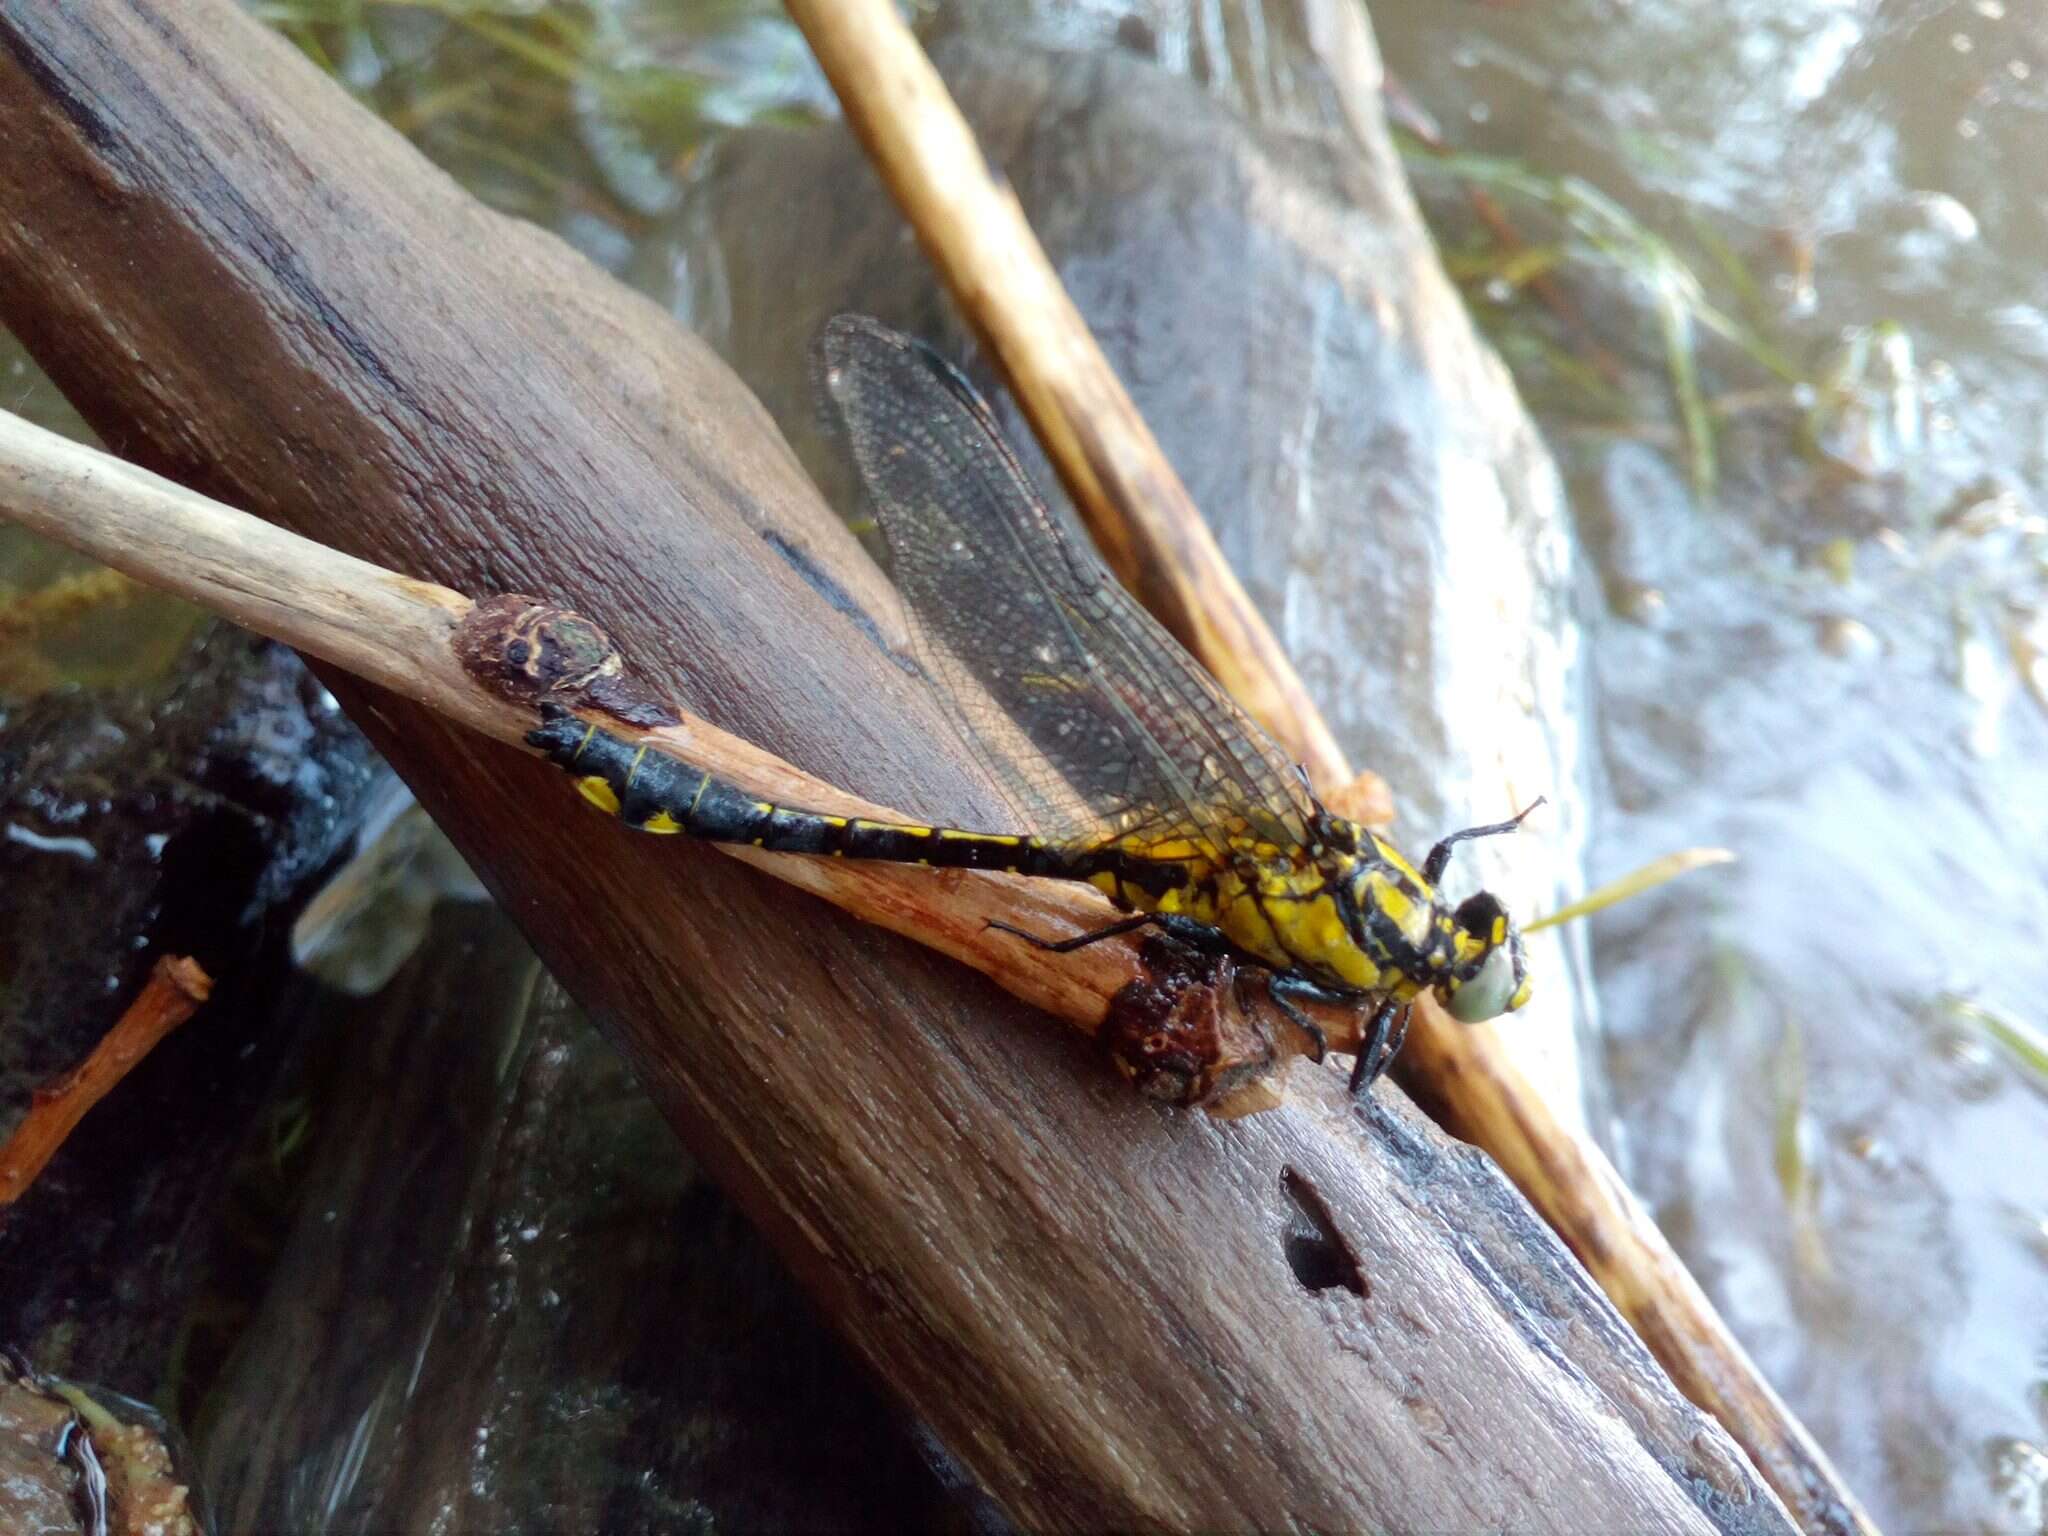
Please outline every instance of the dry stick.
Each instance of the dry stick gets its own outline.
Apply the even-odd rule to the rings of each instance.
[[[212,981],[192,958],[159,957],[143,990],[83,1061],[34,1093],[30,1109],[0,1149],[0,1207],[14,1203],[27,1190],[80,1121],[161,1039],[189,1018],[211,993]]]
[[[1351,776],[1335,738],[1222,558],[1192,502],[1098,348],[1010,192],[993,176],[968,124],[890,0],[786,0],[865,146],[950,291],[995,354],[1017,398],[1113,569],[1249,711],[1325,785]],[[1401,1069],[1402,1080],[1450,1131],[1486,1149],[1584,1263],[1684,1392],[1719,1419],[1809,1531],[1875,1530],[1811,1436],[1779,1400],[1600,1150],[1561,1121],[1502,1052],[1490,1030],[1459,1027],[1424,993]]]
[[[1288,658],[1243,589],[1029,229],[1015,195],[992,177],[967,124],[890,0],[788,0],[787,6],[836,89],[847,115],[940,274],[986,342],[1112,570],[1319,783],[1332,787],[1349,779],[1341,751]]]
[[[449,588],[403,576],[316,543],[135,466],[0,411],[0,516],[147,582],[212,609],[239,624],[335,664],[488,736],[520,746],[536,721],[532,708],[486,688],[465,665],[458,642],[477,604]],[[1116,915],[1105,900],[1084,886],[983,872],[813,858],[719,844],[728,855],[980,970],[1016,996],[1094,1035],[1125,987],[1148,980],[1137,941],[1103,942],[1056,958],[990,927],[998,919],[1056,940],[1098,928]],[[676,723],[638,731],[617,720],[604,723],[777,800],[844,815],[901,819],[695,717],[672,711]],[[1244,1025],[1271,1044],[1282,1063],[1307,1043],[1262,1008]],[[1244,1114],[1279,1102],[1270,1085],[1253,1083],[1210,1106],[1220,1115]],[[1319,1011],[1332,1048],[1348,1049],[1358,1042],[1359,1018],[1352,1010]],[[1259,1001],[1255,987],[1241,1001]]]

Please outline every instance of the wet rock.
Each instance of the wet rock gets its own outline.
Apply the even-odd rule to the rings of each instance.
[[[381,995],[333,1007],[290,1101],[311,1130],[276,1266],[222,1378],[202,1434],[210,1483],[228,1529],[509,1530],[540,1520],[550,1529],[653,1533],[682,1529],[877,1531],[932,1528],[946,1504],[891,1408],[825,1328],[761,1240],[692,1168],[621,1058],[539,972],[527,945],[495,909],[442,906],[429,944]]]
[[[78,1474],[60,1455],[63,1437],[74,1415],[68,1406],[19,1382],[10,1371],[0,1383],[0,1526],[21,1536],[81,1536],[84,1529],[77,1505]]]
[[[11,1128],[34,1086],[80,1059],[117,1017],[159,954],[193,954],[220,984],[201,1017],[150,1057],[85,1121],[0,1230],[0,1335],[31,1351],[38,1366],[147,1393],[161,1385],[229,1159],[254,1106],[289,1047],[288,1031],[271,1029],[285,960],[276,915],[342,847],[371,772],[368,749],[291,652],[221,626],[206,633],[168,680],[125,689],[51,692],[0,714],[0,1111],[0,1130]]]
[[[202,1536],[212,1530],[190,1484],[190,1455],[182,1441],[152,1408],[123,1396],[38,1374],[13,1359],[0,1360],[0,1528],[15,1536]]]

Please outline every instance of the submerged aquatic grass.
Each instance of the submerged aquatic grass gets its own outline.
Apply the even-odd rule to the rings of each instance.
[[[1730,416],[1770,404],[1784,408],[1799,423],[1801,447],[1816,459],[1882,473],[1901,456],[1857,451],[1882,435],[1887,446],[1906,451],[1918,444],[1918,393],[1910,335],[1890,321],[1856,329],[1836,353],[1813,365],[1779,339],[1766,289],[1732,244],[1695,217],[1688,238],[1706,256],[1706,276],[1675,245],[1602,190],[1575,176],[1547,173],[1513,158],[1459,150],[1402,129],[1396,139],[1418,184],[1449,183],[1483,199],[1478,233],[1439,231],[1448,270],[1464,287],[1481,323],[1532,400],[1610,432],[1643,436],[1642,394],[1627,387],[1620,362],[1552,290],[1537,287],[1575,267],[1611,287],[1616,279],[1640,297],[1648,314],[1691,484],[1701,499],[1711,498],[1718,480],[1717,425]],[[1767,387],[1710,394],[1702,340],[1719,342],[1736,365],[1764,375]],[[1542,234],[1526,240],[1505,218],[1507,207],[1538,221]]]
[[[2036,1089],[2048,1091],[2048,1035],[2037,1028],[1959,994],[1943,994],[1937,1000],[1937,1009],[1948,1019],[1982,1034],[2000,1048],[2010,1060],[2026,1074]]]
[[[1696,869],[1734,862],[1737,856],[1729,849],[1717,847],[1696,847],[1664,855],[1595,890],[1579,900],[1524,925],[1523,932],[1528,934],[1594,914],[1653,889]]]
[[[0,538],[0,575],[54,564],[57,572],[20,592],[0,579],[0,700],[25,699],[68,686],[111,686],[158,674],[175,664],[189,638],[204,622],[204,614],[194,606],[148,588],[108,568],[85,564],[68,551],[57,550],[26,534]]]
[[[1773,1167],[1786,1204],[1795,1255],[1803,1273],[1810,1279],[1825,1280],[1833,1275],[1819,1211],[1821,1177],[1813,1146],[1814,1132],[1809,1106],[1804,1033],[1796,1018],[1785,1018],[1772,1073],[1776,1104],[1773,1131]]]
[[[678,174],[710,132],[741,122],[815,118],[827,96],[792,25],[766,0],[698,0],[681,13],[662,12],[658,31],[633,9],[542,0],[249,0],[249,8],[491,206],[553,226],[592,213],[631,236],[673,201]]]

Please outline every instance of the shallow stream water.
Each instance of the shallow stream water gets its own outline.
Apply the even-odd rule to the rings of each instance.
[[[1774,341],[1804,375],[1788,387],[1738,347],[1702,343],[1705,394],[1725,398],[1712,498],[1696,495],[1671,434],[1611,418],[1550,384],[1537,407],[1568,475],[1600,592],[1590,629],[1601,775],[1591,857],[1596,880],[1681,844],[1725,844],[1742,861],[1595,920],[1595,961],[1617,1138],[1624,1166],[1740,1334],[1890,1529],[2048,1529],[2048,1087],[2038,1046],[2048,1013],[2048,681],[2048,544],[2042,514],[2048,167],[2041,154],[2048,31],[2035,7],[1974,3],[1611,4],[1601,0],[1483,7],[1383,0],[1373,11],[1390,69],[1457,149],[1511,155],[1548,176],[1581,176],[1671,239],[1716,299]],[[1638,358],[1658,356],[1642,282],[1583,266],[1561,272],[1598,334]],[[1456,182],[1426,174],[1421,183],[1454,247],[1474,229]],[[1825,386],[1853,376],[1861,397],[1842,405]],[[1634,331],[1611,318],[1617,296],[1635,310]],[[1520,303],[1500,305],[1492,324],[1517,325]]]

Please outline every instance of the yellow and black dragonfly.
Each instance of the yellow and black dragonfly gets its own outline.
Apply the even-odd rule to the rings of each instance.
[[[843,427],[910,617],[917,654],[965,742],[985,762],[1017,813],[1017,830],[997,832],[847,818],[771,803],[724,779],[553,709],[527,740],[574,776],[585,798],[636,828],[795,853],[998,870],[1091,883],[1132,916],[1057,944],[1014,930],[1022,939],[1061,952],[1146,925],[1264,968],[1274,1002],[1320,1044],[1323,1034],[1295,1004],[1304,999],[1374,1008],[1351,1079],[1354,1091],[1375,1079],[1400,1047],[1413,997],[1430,988],[1455,1018],[1474,1023],[1520,1007],[1530,995],[1521,936],[1497,898],[1482,892],[1451,908],[1436,890],[1456,842],[1514,830],[1522,818],[1451,833],[1416,867],[1373,831],[1329,813],[1268,737],[1116,581],[1083,538],[1036,494],[985,403],[961,374],[927,346],[862,317],[841,315],[826,326],[815,348],[819,394]]]

